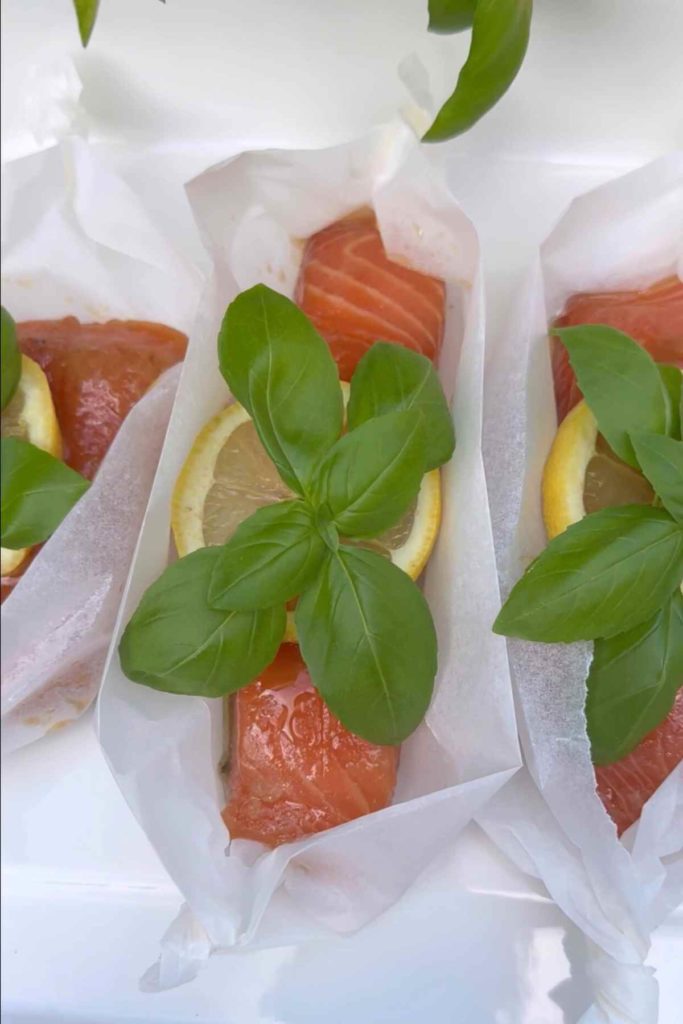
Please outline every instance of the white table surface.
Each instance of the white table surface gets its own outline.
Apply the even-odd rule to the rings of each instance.
[[[413,1024],[571,1024],[590,1003],[582,937],[538,886],[507,865],[473,825],[395,909],[354,937],[305,946],[216,957],[195,983],[160,995],[142,994],[136,982],[157,955],[159,937],[178,909],[179,897],[124,803],[97,748],[89,716],[74,727],[10,757],[3,766],[3,1020],[10,1024],[151,1022],[249,1024]],[[407,97],[394,68],[412,50],[428,63],[437,96],[443,96],[465,51],[465,38],[427,38],[424,28],[426,1],[306,0],[167,0],[102,0],[102,15],[88,53],[79,54],[68,0],[3,0],[3,146],[8,158],[35,144],[28,127],[40,127],[45,143],[56,125],[33,100],[36,80],[73,52],[84,86],[81,99],[87,131],[109,144],[132,182],[151,146],[168,153],[155,201],[173,204],[179,179],[196,171],[197,140],[215,147],[216,160],[231,148],[230,138],[294,146],[328,144],[389,116]],[[488,331],[499,332],[523,269],[572,196],[683,144],[683,76],[680,72],[683,6],[675,0],[537,0],[532,45],[515,89],[484,122],[445,150],[452,187],[479,229],[486,264]],[[683,917],[679,912],[655,933],[650,961],[659,971],[662,1024],[680,1020]],[[172,213],[177,232],[187,230],[182,206]]]

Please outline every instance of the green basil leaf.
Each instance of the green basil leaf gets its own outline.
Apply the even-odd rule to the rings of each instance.
[[[300,593],[322,563],[326,548],[325,542],[315,528],[312,510],[301,501],[288,501],[270,505],[259,510],[241,524],[229,542],[222,547],[212,575],[208,595],[209,602],[213,608],[257,609],[285,603]]]
[[[672,365],[656,364],[664,386],[669,408],[669,436],[681,440],[681,425],[683,418],[683,371]]]
[[[507,90],[516,76],[524,58],[528,44],[533,0],[479,0],[474,11],[471,43],[468,57],[459,75],[455,90],[442,106],[433,123],[424,136],[424,141],[433,142],[443,141],[466,131],[494,106]]]
[[[429,30],[436,33],[451,33],[458,32],[471,26],[478,0],[429,0],[428,6],[429,14]]]
[[[631,439],[640,467],[664,506],[679,523],[683,523],[683,442],[661,434],[631,434]]]
[[[29,547],[45,540],[53,533],[67,514],[89,487],[89,482],[59,459],[29,443],[13,437],[6,437],[1,439],[1,538],[3,547],[14,549]]]
[[[21,376],[22,362],[21,353],[17,341],[16,326],[13,319],[5,308],[1,306],[0,357],[0,387],[1,397],[0,408],[4,410],[15,393]]]
[[[273,659],[284,636],[286,617],[284,606],[254,611],[218,610],[210,608],[207,597],[210,580],[221,553],[219,546],[197,550],[170,565],[146,591],[122,636],[119,647],[121,666],[126,676],[135,682],[170,693],[217,697],[232,693],[253,681]]]
[[[83,47],[87,46],[94,27],[98,11],[99,4],[99,0],[73,0],[77,19],[80,36]]]
[[[587,686],[586,716],[593,761],[597,764],[611,763],[627,755],[648,733],[662,722],[671,709],[677,692],[683,683],[683,596],[678,592],[653,618],[629,631],[608,639],[596,641]]]
[[[436,636],[428,605],[416,584],[388,560],[373,552],[341,546],[335,554],[330,553],[314,584],[302,594],[296,607],[295,618],[300,647],[314,684],[331,710],[348,729],[369,741],[381,744],[397,744],[404,740],[421,722],[430,703],[437,666]]]
[[[591,513],[552,540],[513,588],[494,625],[494,632],[541,642],[568,642],[612,636],[630,629],[654,615],[679,585],[683,576],[683,529],[662,509],[627,505]]]
[[[424,471],[422,416],[413,409],[387,414],[366,422],[341,438],[330,451],[321,464],[316,485],[316,499],[328,509],[332,520],[341,534],[351,537],[372,537],[378,535],[399,520],[417,496]]]
[[[579,386],[589,407],[597,420],[599,431],[619,457],[635,468],[639,468],[629,436],[632,432],[668,433],[669,423],[668,400],[657,365],[647,352],[627,335],[611,327],[587,325],[553,330],[565,346]]]
[[[318,461],[341,435],[343,421],[343,404],[336,366],[327,345],[304,314],[287,298],[263,285],[258,285],[237,296],[227,309],[219,335],[218,344],[221,371],[232,392],[251,415],[262,443],[285,483],[297,493],[306,495]]]
[[[453,454],[455,439],[452,418],[437,374],[431,361],[424,356],[401,346],[378,341],[361,358],[352,377],[350,397],[347,409],[348,428],[352,430],[370,419],[395,411],[414,409],[423,414],[425,470],[431,470],[447,462]]]

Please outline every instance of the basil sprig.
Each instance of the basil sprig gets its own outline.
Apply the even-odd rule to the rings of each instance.
[[[642,472],[655,492],[654,506],[635,505],[604,509],[586,516],[551,541],[516,584],[495,621],[495,632],[538,642],[594,641],[594,654],[587,682],[587,725],[595,763],[609,763],[625,755],[666,716],[683,681],[683,605],[679,589],[683,579],[683,442],[681,438],[681,370],[656,364],[644,348],[621,332],[599,324],[555,330],[566,348],[584,398],[596,418],[598,430],[618,456]]]
[[[343,434],[343,399],[336,368],[328,347],[302,312],[289,300],[261,284],[239,295],[227,309],[218,339],[219,364],[225,380],[250,413],[261,441],[283,480],[299,497],[260,509],[241,524],[227,544],[196,552],[173,563],[147,591],[123,633],[119,651],[123,670],[131,680],[169,692],[213,696],[229,694],[250,682],[271,662],[285,630],[285,603],[295,597],[298,640],[313,682],[338,719],[357,734],[375,743],[398,744],[417,727],[430,702],[437,665],[436,637],[429,609],[417,585],[391,562],[345,542],[375,536],[397,522],[417,496],[424,474],[450,458],[455,443],[449,410],[432,363],[424,357],[394,344],[377,343],[361,359],[351,382],[347,433]]]
[[[458,31],[472,25],[472,36],[468,57],[460,72],[454,92],[444,103],[423,139],[428,142],[443,141],[465,132],[495,105],[511,85],[521,66],[528,46],[533,0],[429,0],[430,30],[439,32]]]

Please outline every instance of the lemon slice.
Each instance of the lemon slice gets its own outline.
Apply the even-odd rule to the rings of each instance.
[[[207,423],[196,438],[176,482],[171,503],[171,524],[176,547],[180,557],[205,546],[222,544],[228,541],[240,523],[259,508],[271,503],[292,498],[293,494],[281,480],[261,443],[249,414],[240,404],[236,403],[227,407]],[[432,470],[424,476],[416,501],[397,524],[380,536],[372,540],[356,542],[389,558],[414,579],[420,575],[429,557],[438,533],[441,514],[441,487],[439,470]],[[286,640],[296,640],[290,614]],[[345,399],[348,395],[348,384],[345,388]]]
[[[40,366],[26,355],[22,355],[22,369],[16,392],[2,413],[0,432],[3,437],[14,437],[27,441],[57,457],[61,457],[62,446],[61,435],[47,378]],[[30,548],[16,550],[1,548],[1,575],[8,575],[16,571],[26,558]]]
[[[586,403],[582,401],[572,409],[559,426],[544,468],[542,483],[543,514],[547,535],[551,539],[588,514],[604,508],[628,504],[651,504],[655,496],[647,480],[636,470],[618,458],[598,432],[596,420]]]

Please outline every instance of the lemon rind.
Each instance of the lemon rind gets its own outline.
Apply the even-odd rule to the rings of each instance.
[[[573,408],[561,423],[556,434],[544,467],[542,482],[542,501],[543,517],[548,538],[552,539],[585,516],[585,510],[583,494],[587,467],[595,452],[598,432],[596,419],[583,400]]]

